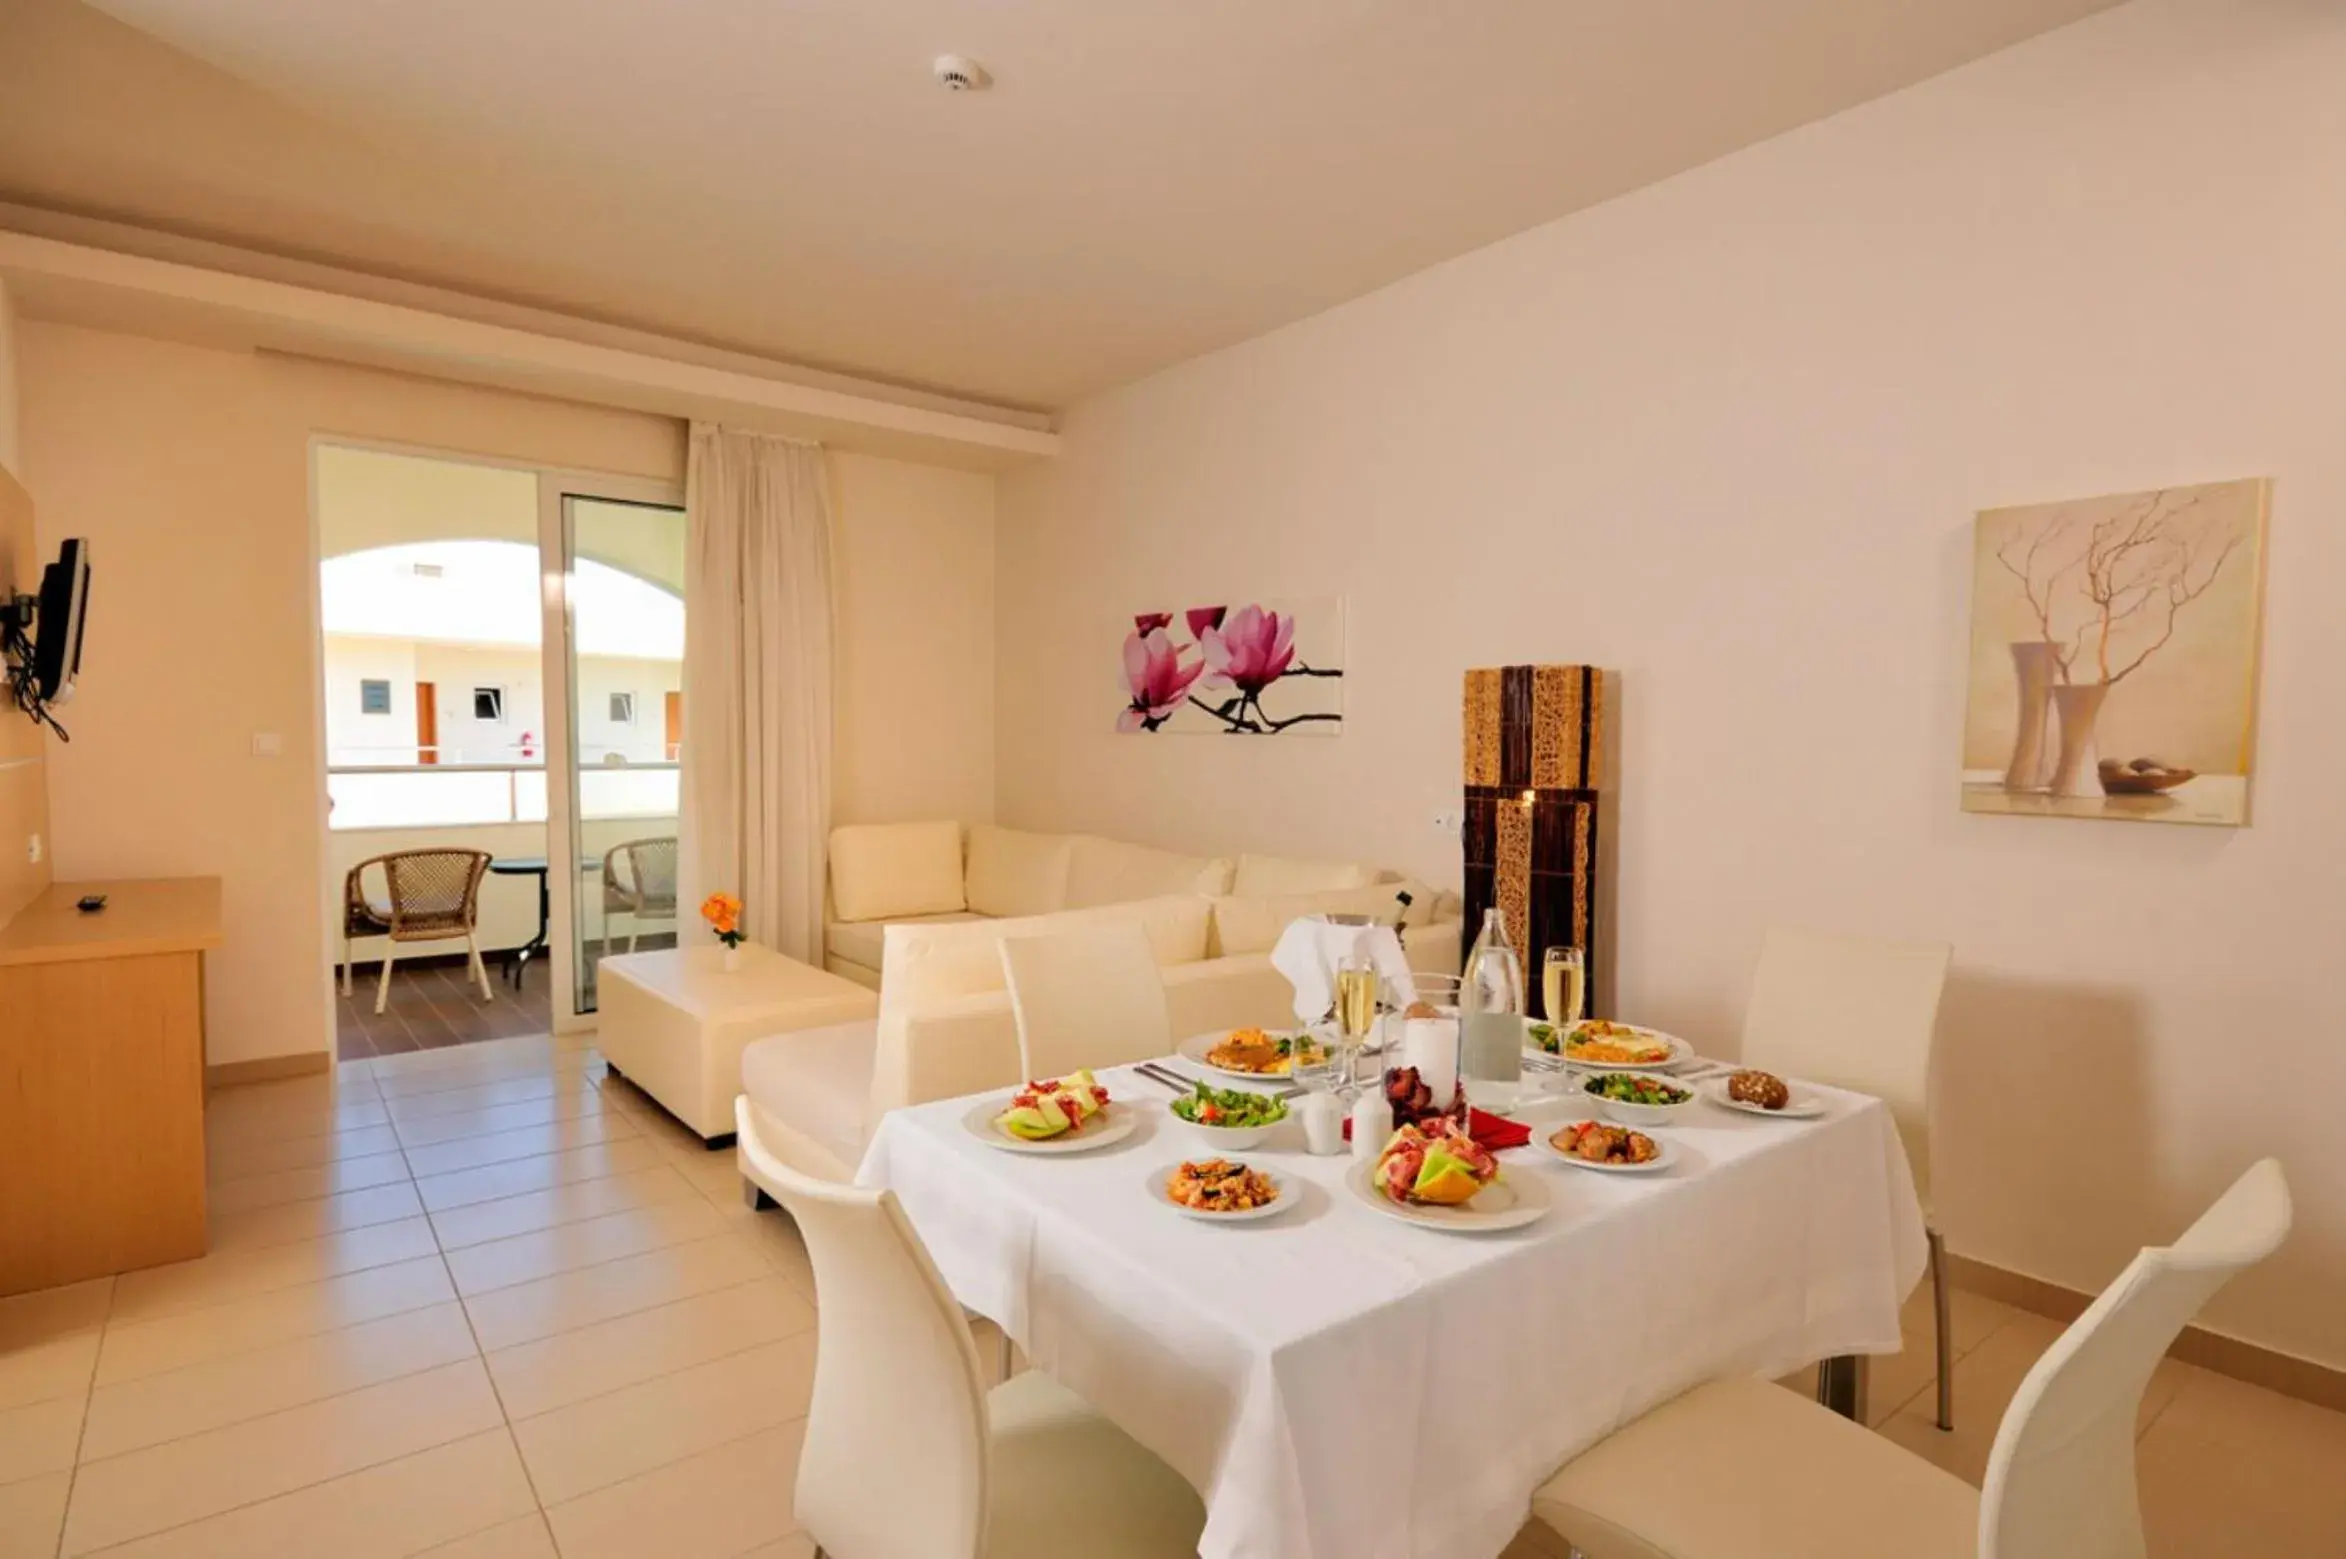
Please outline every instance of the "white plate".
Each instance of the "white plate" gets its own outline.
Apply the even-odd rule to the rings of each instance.
[[[1225,1040],[1232,1031],[1224,1030],[1192,1036],[1178,1044],[1177,1053],[1184,1059],[1216,1075],[1244,1082],[1284,1085],[1293,1081],[1291,1072],[1252,1073],[1221,1067],[1206,1059],[1208,1052]],[[1266,1030],[1274,1038],[1297,1036],[1291,1032]]]
[[[1500,1176],[1462,1207],[1426,1206],[1394,1202],[1373,1186],[1374,1165],[1355,1166],[1345,1174],[1344,1184],[1353,1197],[1376,1212],[1403,1222],[1451,1232],[1492,1232],[1516,1228],[1535,1222],[1548,1212],[1553,1198],[1546,1184],[1537,1176],[1503,1167]]]
[[[1689,1042],[1665,1032],[1631,1024],[1619,1024],[1640,1036],[1663,1042],[1671,1047],[1670,1055],[1661,1061],[1639,1063],[1584,1061],[1571,1059],[1560,1052],[1548,1052],[1526,1039],[1525,1054],[1541,1056],[1551,1062],[1561,1061],[1565,1066],[1593,1071],[1662,1072],[1683,1063],[1696,1053]]]
[[[1768,1119],[1811,1119],[1827,1113],[1829,1106],[1826,1100],[1813,1090],[1787,1080],[1789,1101],[1781,1110],[1769,1110],[1758,1105],[1732,1099],[1727,1092],[1728,1073],[1704,1080],[1694,1085],[1705,1100],[1722,1108]]]
[[[1555,1147],[1549,1139],[1558,1131],[1579,1121],[1567,1121],[1552,1127],[1544,1126],[1534,1132],[1534,1142],[1538,1149],[1552,1159],[1581,1169],[1610,1174],[1649,1174],[1666,1170],[1679,1156],[1678,1146],[1666,1137],[1644,1131],[1657,1145],[1657,1157],[1641,1163],[1604,1163],[1574,1157]]]
[[[1167,1192],[1169,1181],[1180,1165],[1172,1164],[1152,1172],[1147,1182],[1152,1200],[1171,1211],[1202,1222],[1213,1223],[1231,1223],[1255,1221],[1275,1216],[1287,1210],[1297,1198],[1296,1188],[1291,1180],[1259,1165],[1247,1164],[1271,1182],[1277,1193],[1274,1200],[1255,1208],[1238,1212],[1214,1212],[1193,1208],[1171,1199]]]
[[[975,1106],[964,1117],[965,1130],[990,1146],[1009,1152],[1034,1155],[1061,1155],[1090,1151],[1122,1140],[1136,1129],[1139,1117],[1130,1106],[1112,1100],[1093,1121],[1086,1123],[1081,1130],[1042,1140],[1030,1140],[1012,1136],[995,1125],[994,1121],[1008,1106],[1011,1094],[1003,1094]]]

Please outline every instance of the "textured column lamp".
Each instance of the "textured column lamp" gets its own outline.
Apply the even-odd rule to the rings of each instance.
[[[1463,925],[1479,926],[1486,908],[1496,903],[1534,991],[1547,947],[1560,944],[1585,949],[1588,1015],[1603,1014],[1610,1000],[1609,961],[1601,941],[1601,920],[1611,901],[1605,887],[1600,791],[1606,787],[1604,710],[1606,673],[1596,667],[1527,665],[1468,670],[1463,687]]]

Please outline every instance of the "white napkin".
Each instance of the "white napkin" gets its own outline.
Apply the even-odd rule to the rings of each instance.
[[[1285,928],[1270,957],[1274,966],[1295,988],[1294,1010],[1300,1023],[1314,1024],[1326,1017],[1335,1002],[1335,973],[1342,962],[1357,951],[1371,957],[1386,987],[1386,1001],[1401,1008],[1416,1000],[1415,984],[1397,935],[1389,925],[1339,925],[1320,915],[1294,920]]]

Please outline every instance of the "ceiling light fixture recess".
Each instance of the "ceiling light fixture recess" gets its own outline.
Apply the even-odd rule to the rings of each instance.
[[[931,67],[936,81],[950,92],[983,91],[992,84],[992,76],[982,65],[961,56],[948,54],[938,56]]]

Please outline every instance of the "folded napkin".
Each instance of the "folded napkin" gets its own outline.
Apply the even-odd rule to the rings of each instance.
[[[1295,988],[1294,1010],[1299,1022],[1309,1025],[1322,1021],[1334,1006],[1337,968],[1357,951],[1366,953],[1373,961],[1386,987],[1387,1002],[1403,1008],[1416,999],[1415,983],[1398,938],[1390,925],[1340,925],[1320,915],[1296,919],[1285,928],[1271,954],[1271,963]]]
[[[1468,1126],[1470,1136],[1487,1151],[1496,1152],[1527,1145],[1531,1139],[1531,1128],[1526,1124],[1470,1107]],[[1352,1135],[1352,1122],[1348,1118],[1344,1123],[1344,1136],[1348,1142]]]

